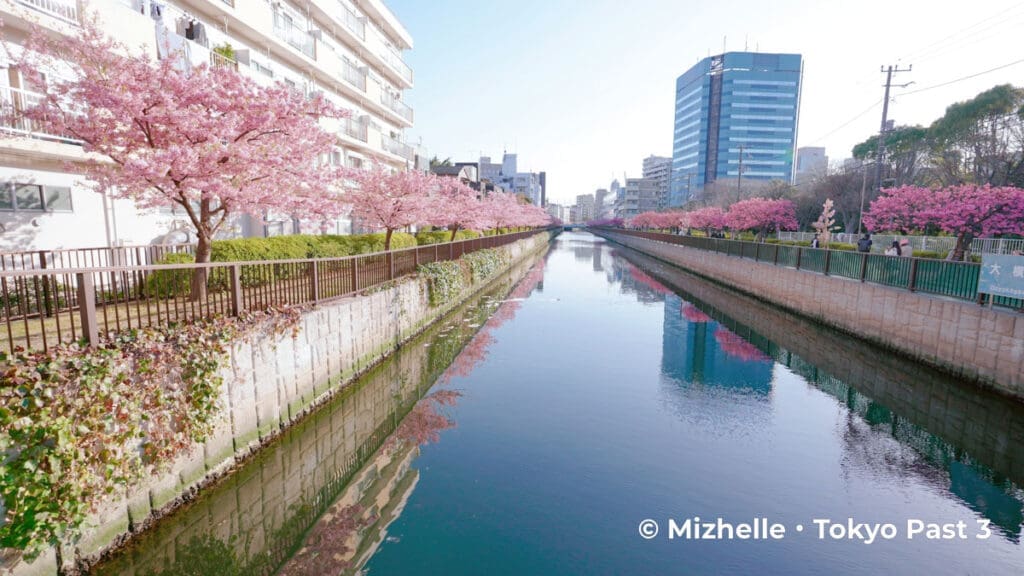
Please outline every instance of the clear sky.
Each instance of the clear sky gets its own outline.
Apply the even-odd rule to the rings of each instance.
[[[415,74],[415,88],[404,95],[415,110],[415,127],[406,133],[412,143],[421,140],[429,153],[458,160],[474,160],[481,154],[499,158],[504,149],[519,154],[520,169],[548,171],[548,201],[572,203],[576,194],[589,193],[626,173],[639,177],[642,158],[651,154],[671,156],[675,78],[702,58],[726,50],[802,53],[805,63],[798,146],[825,146],[831,160],[849,157],[851,147],[879,130],[884,76],[878,71],[883,64],[913,65],[913,71],[896,75],[895,83],[915,82],[907,88],[894,90],[889,116],[899,124],[931,123],[950,103],[968,98],[999,83],[1024,84],[1024,2],[1017,0],[848,0],[562,0],[468,1],[384,0],[414,37],[415,48],[405,55]],[[1014,62],[1012,66],[945,86],[903,95]]]

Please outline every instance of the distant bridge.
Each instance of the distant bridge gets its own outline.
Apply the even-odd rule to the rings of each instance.
[[[564,225],[564,231],[569,231],[586,228],[586,225],[584,224],[568,224]]]

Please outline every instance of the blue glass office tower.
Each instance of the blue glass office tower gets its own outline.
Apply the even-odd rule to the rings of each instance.
[[[672,178],[669,201],[670,206],[680,206],[710,183],[722,179],[737,179],[742,161],[742,178],[744,182],[778,180],[792,182],[799,111],[803,58],[798,54],[775,54],[740,52],[729,52],[703,59],[676,80]]]

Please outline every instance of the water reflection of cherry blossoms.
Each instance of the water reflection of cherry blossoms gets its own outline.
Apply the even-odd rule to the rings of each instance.
[[[455,422],[439,411],[441,406],[453,406],[461,395],[461,392],[450,390],[438,390],[424,397],[408,414],[385,444],[386,449],[396,449],[404,443],[418,446],[438,442],[440,438],[441,431],[455,427]]]
[[[709,316],[692,304],[688,302],[684,302],[681,309],[681,316],[688,321],[692,323],[705,323],[713,321],[710,316]]]
[[[545,260],[541,259],[512,290],[509,294],[507,299],[500,303],[470,342],[465,346],[442,377],[442,381],[447,383],[456,377],[466,377],[482,362],[486,359],[488,350],[497,341],[491,332],[505,323],[513,319],[520,308],[523,302],[543,281]]]
[[[636,266],[629,264],[629,270],[632,277],[638,284],[642,285],[659,294],[671,294],[670,290]]]
[[[773,360],[770,357],[755,346],[726,328],[718,326],[714,332],[714,336],[720,347],[725,353],[731,356],[744,361],[769,362]]]

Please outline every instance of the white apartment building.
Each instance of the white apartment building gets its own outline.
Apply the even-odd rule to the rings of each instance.
[[[191,65],[229,66],[260,83],[282,82],[307,95],[322,93],[328,100],[353,112],[347,121],[325,120],[324,127],[338,136],[332,161],[357,168],[374,159],[401,169],[413,166],[416,150],[404,142],[403,131],[413,125],[414,114],[401,95],[413,86],[413,71],[403,60],[402,51],[413,48],[411,35],[380,0],[90,0],[107,33],[131,48],[142,47],[155,57],[166,57],[167,47],[183,53]],[[81,185],[77,176],[67,173],[62,166],[82,158],[81,147],[73,141],[39,132],[22,121],[10,121],[0,127],[0,250],[25,250],[186,241],[187,220],[172,210],[140,211],[129,201],[113,201]],[[63,34],[73,33],[82,17],[78,0],[0,0],[4,38],[17,49],[33,26],[42,26]],[[4,60],[0,79],[0,98],[16,108],[38,96],[25,86],[17,69]],[[292,221],[244,219],[237,221],[229,235],[260,236],[294,232]],[[339,222],[336,232],[348,232],[348,222]]]
[[[578,221],[583,223],[595,219],[595,198],[593,194],[576,195],[576,204],[575,204]]]
[[[643,159],[642,170],[643,178],[648,178],[653,179],[656,183],[656,190],[659,210],[668,206],[670,187],[670,182],[672,171],[672,159],[667,157],[661,157],[653,155]]]
[[[536,206],[542,206],[544,199],[544,172],[519,172],[517,164],[517,154],[504,153],[501,164],[491,162],[491,158],[486,156],[480,157],[479,164],[480,177],[500,186],[507,192],[513,193],[527,199]]]

